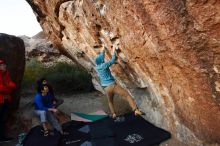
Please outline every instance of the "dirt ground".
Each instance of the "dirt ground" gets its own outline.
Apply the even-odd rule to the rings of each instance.
[[[94,92],[90,93],[82,93],[71,95],[65,95],[57,96],[57,98],[61,98],[64,99],[64,103],[58,109],[69,115],[73,112],[91,113],[96,111],[102,109],[106,112],[109,113],[109,111],[107,105],[107,101],[104,95],[103,95],[98,92]],[[188,146],[173,138],[171,138],[171,139],[164,142],[159,145],[160,146]],[[23,97],[20,104],[20,108],[21,108],[29,103],[33,101],[33,95],[31,96]],[[16,146],[14,145],[18,142],[15,140],[14,142],[8,143],[0,144],[0,146]],[[122,109],[118,111],[121,111],[126,110],[128,109]],[[22,131],[18,132],[21,133]]]

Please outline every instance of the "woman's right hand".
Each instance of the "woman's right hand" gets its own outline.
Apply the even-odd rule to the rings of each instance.
[[[55,108],[53,108],[53,112],[56,113],[59,111]]]
[[[112,54],[115,53],[116,53],[116,48],[114,47],[112,47]]]
[[[100,51],[105,51],[105,47],[106,46],[102,45],[102,50]]]
[[[56,113],[59,111],[55,108],[50,108],[49,111]]]

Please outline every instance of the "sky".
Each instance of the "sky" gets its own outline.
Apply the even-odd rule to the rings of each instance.
[[[24,0],[0,0],[0,33],[6,33],[12,35],[18,36],[23,35],[29,36],[29,37],[33,36],[39,32],[42,31],[41,27],[37,21],[37,20],[31,8],[28,3]]]

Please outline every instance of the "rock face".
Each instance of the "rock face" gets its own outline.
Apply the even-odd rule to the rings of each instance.
[[[150,0],[46,0],[27,0],[36,14],[37,19],[41,25],[45,33],[54,44],[60,48],[62,52],[70,57],[86,68],[94,76],[94,82],[98,83],[94,67],[94,58],[99,51],[101,44],[107,45],[108,49],[111,45],[120,44],[121,52],[118,56],[118,63],[112,67],[112,71],[119,84],[125,87],[133,96],[140,106],[146,113],[146,119],[155,124],[172,132],[173,136],[190,145],[203,145],[220,144],[220,53],[220,2],[216,0],[203,1],[167,0],[160,1]],[[109,52],[108,58],[111,57]]]
[[[62,55],[58,49],[54,48],[54,47],[51,41],[47,40],[47,39],[43,32],[39,32],[38,34],[32,37],[22,36],[19,37],[24,41],[25,47],[25,56],[27,61],[32,59],[36,59],[41,62],[46,66],[50,66],[58,62],[66,62],[70,63],[72,61],[66,57],[67,56]]]
[[[0,58],[5,60],[6,64],[11,76],[12,80],[16,83],[17,87],[13,93],[13,98],[14,108],[18,108],[19,104],[20,98],[21,82],[23,77],[25,62],[25,49],[23,40],[17,37],[5,34],[0,33]]]

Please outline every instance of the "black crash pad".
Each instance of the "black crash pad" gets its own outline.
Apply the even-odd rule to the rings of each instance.
[[[123,116],[123,120],[118,122],[109,117],[107,117],[101,120],[96,121],[92,123],[87,123],[75,121],[71,121],[66,123],[62,126],[64,130],[71,134],[65,136],[61,136],[58,132],[55,132],[54,135],[45,138],[42,134],[40,125],[31,129],[24,141],[24,146],[152,146],[157,145],[171,137],[170,133],[162,129],[155,126],[139,116],[134,116],[133,112]]]

